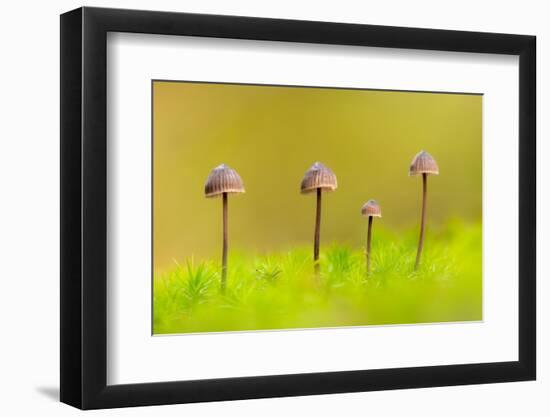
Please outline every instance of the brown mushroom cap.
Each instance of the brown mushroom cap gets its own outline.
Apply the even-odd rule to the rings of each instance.
[[[381,210],[380,206],[376,200],[371,199],[364,204],[361,209],[361,214],[366,217],[382,217]]]
[[[315,162],[306,172],[301,183],[301,193],[304,194],[312,192],[319,188],[328,191],[334,191],[337,187],[337,180],[336,176],[331,169],[319,162]]]
[[[245,191],[243,183],[237,172],[225,164],[221,164],[211,171],[208,177],[204,188],[206,197],[215,197],[225,193],[244,193]]]
[[[437,163],[429,153],[425,151],[421,151],[417,154],[416,154],[411,163],[409,171],[409,176],[424,174],[430,174],[439,175],[439,171]]]

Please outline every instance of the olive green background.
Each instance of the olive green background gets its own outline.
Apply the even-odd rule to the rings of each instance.
[[[324,194],[321,236],[321,247],[335,241],[360,246],[364,244],[366,221],[360,214],[361,205],[372,197],[380,202],[383,217],[375,221],[375,226],[398,231],[417,226],[420,215],[421,177],[408,177],[408,167],[414,155],[423,149],[431,153],[439,165],[441,175],[428,178],[428,228],[436,229],[451,219],[458,218],[465,222],[480,222],[482,206],[482,95],[476,95],[225,84],[153,81],[153,224],[154,270],[158,272],[174,267],[174,262],[189,258],[218,260],[221,254],[221,198],[204,198],[204,183],[211,169],[224,162],[241,174],[247,193],[229,196],[229,249],[263,252],[288,248],[312,242],[315,210],[315,195],[300,195],[300,182],[306,170],[316,161],[321,161],[336,173],[339,187],[335,192]]]

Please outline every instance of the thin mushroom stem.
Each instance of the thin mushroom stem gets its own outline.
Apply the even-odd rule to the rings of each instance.
[[[421,220],[420,233],[417,253],[415,265],[415,271],[417,270],[419,265],[424,243],[425,223],[426,212],[427,192],[427,174],[423,172],[422,177],[423,190],[422,203],[422,207]]]
[[[371,250],[372,236],[372,232],[373,216],[369,216],[368,221],[367,245],[366,253],[367,275],[371,275]]]
[[[222,261],[221,289],[222,293],[225,293],[227,276],[227,265],[228,243],[228,201],[227,194],[225,191],[222,195],[223,203],[223,238]]]
[[[322,188],[317,188],[316,193],[317,191],[316,215],[315,227],[314,244],[314,269],[316,274],[319,274],[320,269],[319,260],[320,236],[321,209],[321,204],[322,200],[321,198],[322,192]]]

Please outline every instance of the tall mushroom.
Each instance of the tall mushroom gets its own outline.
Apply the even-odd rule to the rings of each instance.
[[[409,170],[409,176],[422,175],[422,182],[423,186],[422,197],[422,209],[421,218],[420,233],[417,254],[415,264],[415,270],[417,270],[420,262],[424,241],[425,222],[426,212],[427,190],[427,176],[430,174],[439,175],[439,169],[437,163],[429,153],[425,151],[420,151],[412,160]]]
[[[319,272],[319,262],[320,232],[322,191],[334,191],[337,187],[337,179],[335,174],[330,169],[319,162],[315,162],[306,172],[301,183],[301,193],[304,194],[315,192],[317,197],[316,210],[315,230],[314,237],[314,268],[317,275]]]
[[[371,271],[371,253],[372,231],[373,217],[382,217],[381,213],[381,209],[377,201],[371,199],[364,204],[361,209],[361,213],[364,217],[368,217],[368,231],[367,236],[366,259],[366,265],[367,275],[370,275]]]
[[[225,164],[221,164],[211,171],[206,181],[204,189],[206,198],[222,196],[223,206],[223,237],[222,260],[221,291],[225,292],[227,276],[228,231],[228,193],[244,193],[245,191],[242,180],[236,171]]]

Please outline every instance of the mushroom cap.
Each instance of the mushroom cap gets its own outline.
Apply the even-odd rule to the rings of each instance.
[[[423,150],[416,154],[411,163],[409,170],[409,176],[424,174],[430,174],[439,175],[439,169],[437,164],[433,157],[427,152]]]
[[[377,201],[371,199],[364,204],[361,209],[361,214],[366,217],[382,217],[381,210],[381,208]]]
[[[241,178],[236,171],[225,164],[221,164],[211,171],[206,181],[204,189],[206,197],[215,197],[225,193],[244,193],[245,191],[243,183]]]
[[[337,180],[336,176],[331,169],[319,162],[315,162],[306,172],[301,183],[301,193],[304,194],[312,192],[319,188],[328,191],[334,191],[337,187]]]

